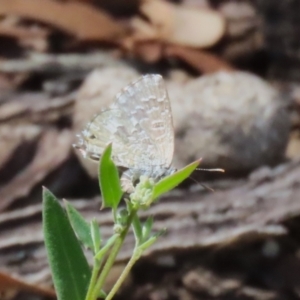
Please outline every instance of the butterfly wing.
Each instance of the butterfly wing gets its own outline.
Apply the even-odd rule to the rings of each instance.
[[[116,97],[115,101],[108,110],[106,110],[97,115],[87,126],[82,133],[77,147],[82,151],[84,155],[94,160],[99,160],[106,146],[112,142],[112,157],[115,163],[119,166],[136,169],[149,168],[156,166],[169,167],[173,158],[174,136],[171,109],[168,96],[164,84],[162,77],[159,75],[146,75],[124,88]]]
[[[130,122],[140,134],[139,144],[142,144],[142,155],[138,157],[137,165],[144,165],[148,166],[159,165],[166,167],[170,166],[173,157],[174,145],[174,133],[172,115],[169,99],[162,76],[153,74],[143,76],[123,89],[116,97],[114,105],[124,112],[130,120]]]
[[[135,141],[139,139],[139,134],[136,129],[123,111],[115,108],[102,111],[100,114],[96,115],[92,121],[88,123],[86,127],[79,136],[79,143],[75,146],[80,149],[85,156],[93,160],[99,160],[104,150],[109,143],[112,143],[112,157],[114,161],[118,166],[122,166],[128,168],[133,168],[137,164],[136,159],[137,157],[141,156],[143,149],[135,146],[136,142]]]

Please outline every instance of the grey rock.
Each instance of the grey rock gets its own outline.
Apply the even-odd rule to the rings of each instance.
[[[262,165],[274,165],[283,160],[289,134],[290,122],[288,113],[280,93],[265,81],[254,75],[243,72],[221,72],[205,76],[183,83],[169,82],[168,89],[172,105],[176,134],[175,157],[175,164],[184,165],[198,158],[203,157],[203,166],[214,168],[218,167],[223,168],[228,172],[241,172],[250,171]]]

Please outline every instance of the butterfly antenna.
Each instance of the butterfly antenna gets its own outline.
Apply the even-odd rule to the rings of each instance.
[[[225,170],[220,168],[210,169],[196,168],[196,170],[200,171],[215,172],[220,172],[224,173],[225,171]]]
[[[198,181],[192,177],[190,177],[192,176],[188,177],[196,183],[200,185],[207,190],[211,191],[209,192],[214,192],[214,189],[213,189],[202,183]]]
[[[201,171],[214,172],[220,172],[224,173],[225,171],[225,170],[220,168],[210,169],[196,168],[195,170]],[[193,178],[191,176],[190,179],[191,179],[198,184],[199,184],[207,190],[211,191],[212,192],[216,191],[215,190],[204,184],[199,182]]]
[[[215,192],[215,190],[205,184],[199,182],[200,185],[206,189],[211,192]]]

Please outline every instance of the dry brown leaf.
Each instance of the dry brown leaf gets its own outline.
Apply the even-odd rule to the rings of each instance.
[[[134,29],[135,30],[133,38],[138,41],[138,40],[145,41],[145,40],[158,39],[159,37],[157,30],[155,29],[153,25],[150,24],[146,21],[138,17],[134,17],[131,21],[131,25]]]
[[[123,35],[125,32],[124,28],[120,25],[111,17],[103,11],[82,2],[69,2],[65,3],[49,0],[2,0],[0,7],[0,14],[5,15],[15,15],[36,20],[53,25],[69,34],[76,36],[79,40],[88,40],[109,41],[113,42],[117,38]]]
[[[300,158],[300,133],[297,131],[295,131],[291,133],[286,151],[286,157],[289,159],[295,159],[295,160]]]
[[[145,42],[140,42],[136,44],[134,48],[132,50],[134,53],[134,55],[143,61],[147,63],[154,63],[161,59],[163,54],[163,48],[161,44],[157,41],[143,41]]]
[[[179,6],[174,4],[158,0],[145,0],[140,8],[141,12],[148,18],[162,40],[176,44],[199,48],[210,47],[219,41],[225,32],[225,20],[221,15],[215,11],[207,9],[201,9],[192,7],[188,7],[183,5]]]
[[[228,71],[232,71],[235,69],[231,65],[218,57],[214,55],[204,51],[192,49],[179,46],[171,45],[166,48],[165,52],[167,56],[176,57],[184,61],[201,73],[211,73],[223,70]]]
[[[31,141],[31,142],[38,138],[41,131],[41,127],[34,125],[30,125],[24,126],[14,127],[6,125],[0,127],[0,149],[6,149],[0,152],[0,166],[1,173],[5,168],[5,164],[14,157],[15,151],[19,148],[22,143]],[[1,113],[0,115],[0,122],[1,120]]]
[[[28,77],[28,74],[22,73],[24,74],[0,74],[0,90],[1,92],[8,91],[13,91],[17,89]],[[0,58],[0,66],[2,61]]]
[[[30,192],[31,188],[62,163],[67,157],[69,153],[72,140],[73,137],[69,130],[64,131],[60,133],[53,130],[46,131],[39,142],[37,152],[32,162],[17,175],[6,185],[0,190],[0,212],[6,208],[15,200],[25,196]]]
[[[35,29],[18,26],[11,26],[11,27],[0,25],[0,35],[11,37],[14,37],[19,39],[26,38],[45,38],[48,36],[49,32],[46,30],[39,28],[35,28]]]
[[[55,297],[55,293],[54,290],[48,287],[44,287],[33,284],[28,283],[20,279],[12,277],[11,275],[0,272],[0,295],[12,295],[17,292],[22,291],[26,291],[35,294],[50,297]]]
[[[255,8],[255,4],[250,2],[240,1],[239,2],[235,1],[226,1],[221,4],[218,9],[227,20],[227,26],[226,35],[232,38],[240,38],[246,35],[250,32],[256,31],[259,27],[261,31],[259,14],[257,12]]]
[[[80,2],[87,3],[91,3],[94,1],[92,0],[64,0],[64,2]]]
[[[46,29],[38,28],[29,28],[18,26],[9,26],[11,27],[0,25],[0,36],[4,36],[14,38],[18,40],[19,44],[28,48],[33,49],[36,51],[42,52],[46,51],[48,47],[48,43],[47,38],[49,33]]]

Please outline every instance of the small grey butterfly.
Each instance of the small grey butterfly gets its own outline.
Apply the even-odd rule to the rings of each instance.
[[[131,193],[135,181],[142,175],[150,177],[157,181],[163,177],[175,172],[175,168],[171,166],[174,148],[174,132],[171,108],[167,92],[162,76],[158,75],[146,75],[141,77],[124,88],[121,92],[117,94],[112,105],[95,116],[93,120],[88,123],[86,127],[79,136],[79,140],[75,147],[81,151],[83,156],[98,162],[104,150],[109,143],[112,143],[112,158],[116,165],[128,169],[122,174],[121,181],[123,190]]]

